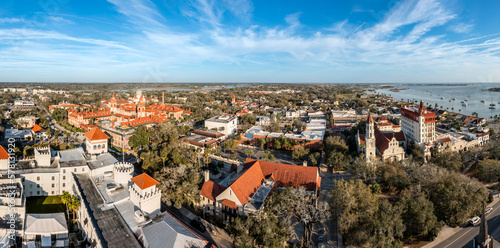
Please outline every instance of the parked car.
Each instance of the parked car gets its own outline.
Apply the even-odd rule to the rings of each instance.
[[[480,217],[476,216],[474,217],[469,220],[469,224],[474,225],[478,224],[480,221]]]
[[[206,228],[200,221],[196,220],[192,220],[190,224],[199,231],[203,233],[206,231]]]

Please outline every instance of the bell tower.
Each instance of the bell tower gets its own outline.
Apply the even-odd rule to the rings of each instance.
[[[375,138],[374,131],[374,122],[370,112],[368,115],[366,126],[365,145],[365,157],[366,161],[369,161],[376,156]]]

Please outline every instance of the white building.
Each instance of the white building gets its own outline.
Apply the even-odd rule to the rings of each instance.
[[[161,192],[156,186],[159,182],[154,179],[150,176],[144,173],[131,179],[133,183],[129,188],[130,194],[130,199],[134,205],[138,207],[142,212],[150,216],[155,216],[160,212]]]
[[[17,141],[31,140],[32,138],[32,133],[30,129],[22,130],[20,130],[16,128],[5,129],[5,137],[4,135],[5,140],[14,139]]]
[[[91,130],[86,133],[85,132],[86,142],[86,148],[88,153],[90,154],[94,154],[107,153],[108,149],[108,143],[109,137],[97,127],[96,127]]]
[[[401,107],[401,129],[404,133],[408,140],[411,140],[418,144],[429,144],[435,141],[436,136],[435,129],[435,113],[431,111],[425,110],[423,102],[421,102],[419,108],[413,107]]]
[[[23,242],[29,247],[36,247],[35,245],[36,241],[40,241],[41,247],[69,247],[69,235],[66,218],[64,213],[54,213],[50,214],[26,214],[26,224],[24,230],[24,235]]]
[[[215,128],[217,131],[222,133],[226,135],[230,135],[236,132],[238,123],[238,118],[236,117],[227,116],[223,115],[224,116],[218,116],[205,120],[205,127],[210,130]]]

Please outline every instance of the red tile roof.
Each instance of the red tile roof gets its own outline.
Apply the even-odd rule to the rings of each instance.
[[[261,185],[264,180],[265,179],[260,166],[250,166],[229,186],[233,191],[239,200],[242,205],[245,205]]]
[[[42,130],[43,128],[38,125],[39,124],[35,124],[32,129],[33,132],[35,133]]]
[[[0,146],[0,159],[4,160],[5,159],[9,159],[10,157],[9,155],[3,146]]]
[[[142,174],[137,176],[131,179],[137,186],[143,190],[158,184],[160,183],[146,173],[144,173]]]
[[[109,139],[109,137],[103,132],[98,128],[96,127],[85,133],[86,138],[91,141],[98,140]]]
[[[272,176],[276,182],[278,187],[298,187],[302,186],[309,190],[313,191],[320,187],[320,183],[318,171],[318,167],[311,167],[294,165],[290,165],[271,162],[247,158],[245,162],[245,166],[250,163],[253,168],[255,165],[259,165],[265,178]]]
[[[225,200],[221,201],[221,205],[222,204],[233,209],[237,209],[237,207],[236,203],[230,200],[227,199],[223,199]]]
[[[223,186],[216,183],[212,181],[208,181],[204,183],[200,192],[200,196],[201,195],[210,199],[213,201],[215,201],[215,197],[216,197],[225,190],[226,190],[226,187]]]

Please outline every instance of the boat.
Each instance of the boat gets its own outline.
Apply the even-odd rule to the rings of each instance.
[[[496,104],[492,103],[491,103],[489,107],[489,109],[496,109]]]
[[[483,103],[487,102],[483,99],[483,100],[480,101]]]
[[[441,100],[444,100],[446,98],[442,97],[441,96]]]
[[[461,103],[465,103],[465,101],[461,101]],[[499,101],[499,103],[500,103],[500,102]]]
[[[454,101],[457,99],[455,98],[450,99],[453,101]]]
[[[462,105],[466,107],[467,105],[468,107],[468,103],[467,102],[463,102]]]

